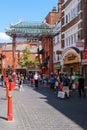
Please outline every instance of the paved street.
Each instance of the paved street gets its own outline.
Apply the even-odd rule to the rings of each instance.
[[[13,120],[11,121],[7,121],[7,103],[5,89],[4,90],[1,86],[0,89],[0,130],[87,130],[87,96],[86,98],[82,97],[81,100],[78,96],[78,93],[75,91],[72,92],[70,99],[65,99],[63,100],[56,97],[53,90],[51,90],[47,87],[41,87],[36,90],[29,86],[25,85],[24,86],[24,92],[20,92],[17,90],[11,91],[10,94],[12,95],[13,115]]]

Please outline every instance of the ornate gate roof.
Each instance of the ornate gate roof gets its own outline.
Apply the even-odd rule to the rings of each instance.
[[[15,24],[11,24],[9,28],[6,29],[6,34],[12,37],[14,35],[16,35],[18,37],[24,37],[22,36],[26,37],[24,36],[30,37],[31,36],[36,37],[40,37],[44,35],[47,36],[53,36],[57,34],[58,33],[55,29],[53,25],[50,25],[44,22],[40,23],[31,22],[19,21],[19,22]]]

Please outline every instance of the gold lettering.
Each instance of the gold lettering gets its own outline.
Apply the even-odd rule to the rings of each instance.
[[[71,60],[75,60],[76,56],[74,55],[70,55],[72,56],[67,57],[69,61]]]

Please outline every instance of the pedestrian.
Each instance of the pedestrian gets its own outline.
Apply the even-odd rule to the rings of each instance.
[[[70,80],[69,85],[69,89],[71,92],[72,88],[73,80],[72,79],[72,75],[69,76],[69,82]]]
[[[38,73],[36,71],[34,77],[35,84],[35,88],[38,88]]]
[[[24,91],[23,85],[23,81],[22,77],[19,77],[19,89],[20,93],[22,91]]]
[[[40,74],[38,76],[39,85],[42,86],[43,84],[43,76],[44,75]]]
[[[70,97],[69,84],[70,81],[67,75],[68,74],[64,75],[63,76],[62,80],[63,84],[63,90],[65,93],[65,95],[68,99]]]
[[[53,74],[51,74],[50,79],[50,88],[53,89],[54,89],[55,83],[55,79]]]
[[[56,77],[55,82],[55,93],[58,93],[59,89],[60,79]]]
[[[4,84],[4,78],[2,74],[1,77],[1,83],[2,87],[6,86]]]
[[[34,81],[33,74],[30,79],[31,87],[33,87],[34,83]]]
[[[85,80],[83,76],[81,74],[78,80],[78,84],[79,82],[78,87],[79,97],[83,96],[82,95],[82,93],[84,97],[86,97],[85,86],[84,88],[85,82]]]
[[[77,74],[76,73],[74,81],[75,85],[75,88],[78,89],[78,83],[79,75]]]

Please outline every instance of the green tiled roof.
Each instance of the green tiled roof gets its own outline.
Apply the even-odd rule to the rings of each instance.
[[[55,29],[54,26],[48,24],[44,22],[40,23],[36,23],[32,22],[33,23],[22,21],[19,22],[13,25],[9,25],[11,26],[7,29],[6,30],[6,34],[8,34],[10,36],[14,35],[14,34],[19,37],[22,36],[37,36],[48,35],[46,36],[52,35],[53,36],[57,34],[58,33]]]

